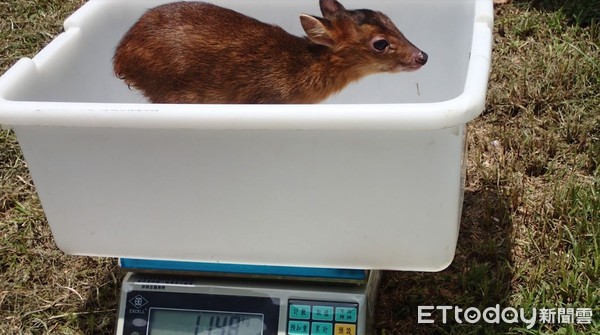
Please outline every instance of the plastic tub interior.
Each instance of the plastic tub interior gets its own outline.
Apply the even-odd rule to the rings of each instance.
[[[348,9],[369,7],[386,13],[413,43],[429,54],[429,62],[421,70],[410,73],[371,75],[323,103],[312,105],[207,105],[149,104],[112,74],[111,60],[115,47],[123,34],[145,10],[165,1],[90,0],[64,22],[65,31],[31,59],[21,59],[0,78],[0,123],[15,130],[58,247],[71,254],[226,263],[341,268],[435,271],[447,267],[454,257],[462,205],[466,123],[482,113],[490,68],[492,0],[473,0],[341,1]],[[214,2],[302,35],[298,14],[319,14],[318,0],[260,1],[231,0]]]

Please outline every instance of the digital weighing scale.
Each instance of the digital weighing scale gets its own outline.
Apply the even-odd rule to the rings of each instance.
[[[379,277],[379,271],[241,265],[129,259],[120,259],[120,266],[129,271],[122,284],[118,322],[116,335],[364,335],[369,328]]]

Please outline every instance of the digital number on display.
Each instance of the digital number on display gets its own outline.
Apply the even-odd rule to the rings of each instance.
[[[173,309],[163,309],[151,308],[148,332],[148,335],[262,335],[264,326],[263,324],[264,314],[211,311],[183,310]]]

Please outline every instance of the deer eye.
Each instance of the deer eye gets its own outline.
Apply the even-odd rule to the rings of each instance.
[[[374,49],[378,51],[382,51],[386,49],[389,45],[389,43],[387,40],[383,39],[377,39],[379,40],[374,41],[372,45]]]

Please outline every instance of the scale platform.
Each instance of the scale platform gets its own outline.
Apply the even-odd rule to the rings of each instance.
[[[226,264],[203,263],[155,260],[121,259],[120,266],[128,271],[122,285],[117,335],[306,335],[364,335],[370,327],[379,276],[379,271]]]
[[[149,260],[143,259],[121,258],[119,262],[120,267],[131,272],[154,273],[188,274],[201,275],[207,277],[238,277],[276,280],[303,281],[350,283],[361,284],[368,280],[369,271],[365,270],[304,267],[255,265],[197,262],[162,260]]]

